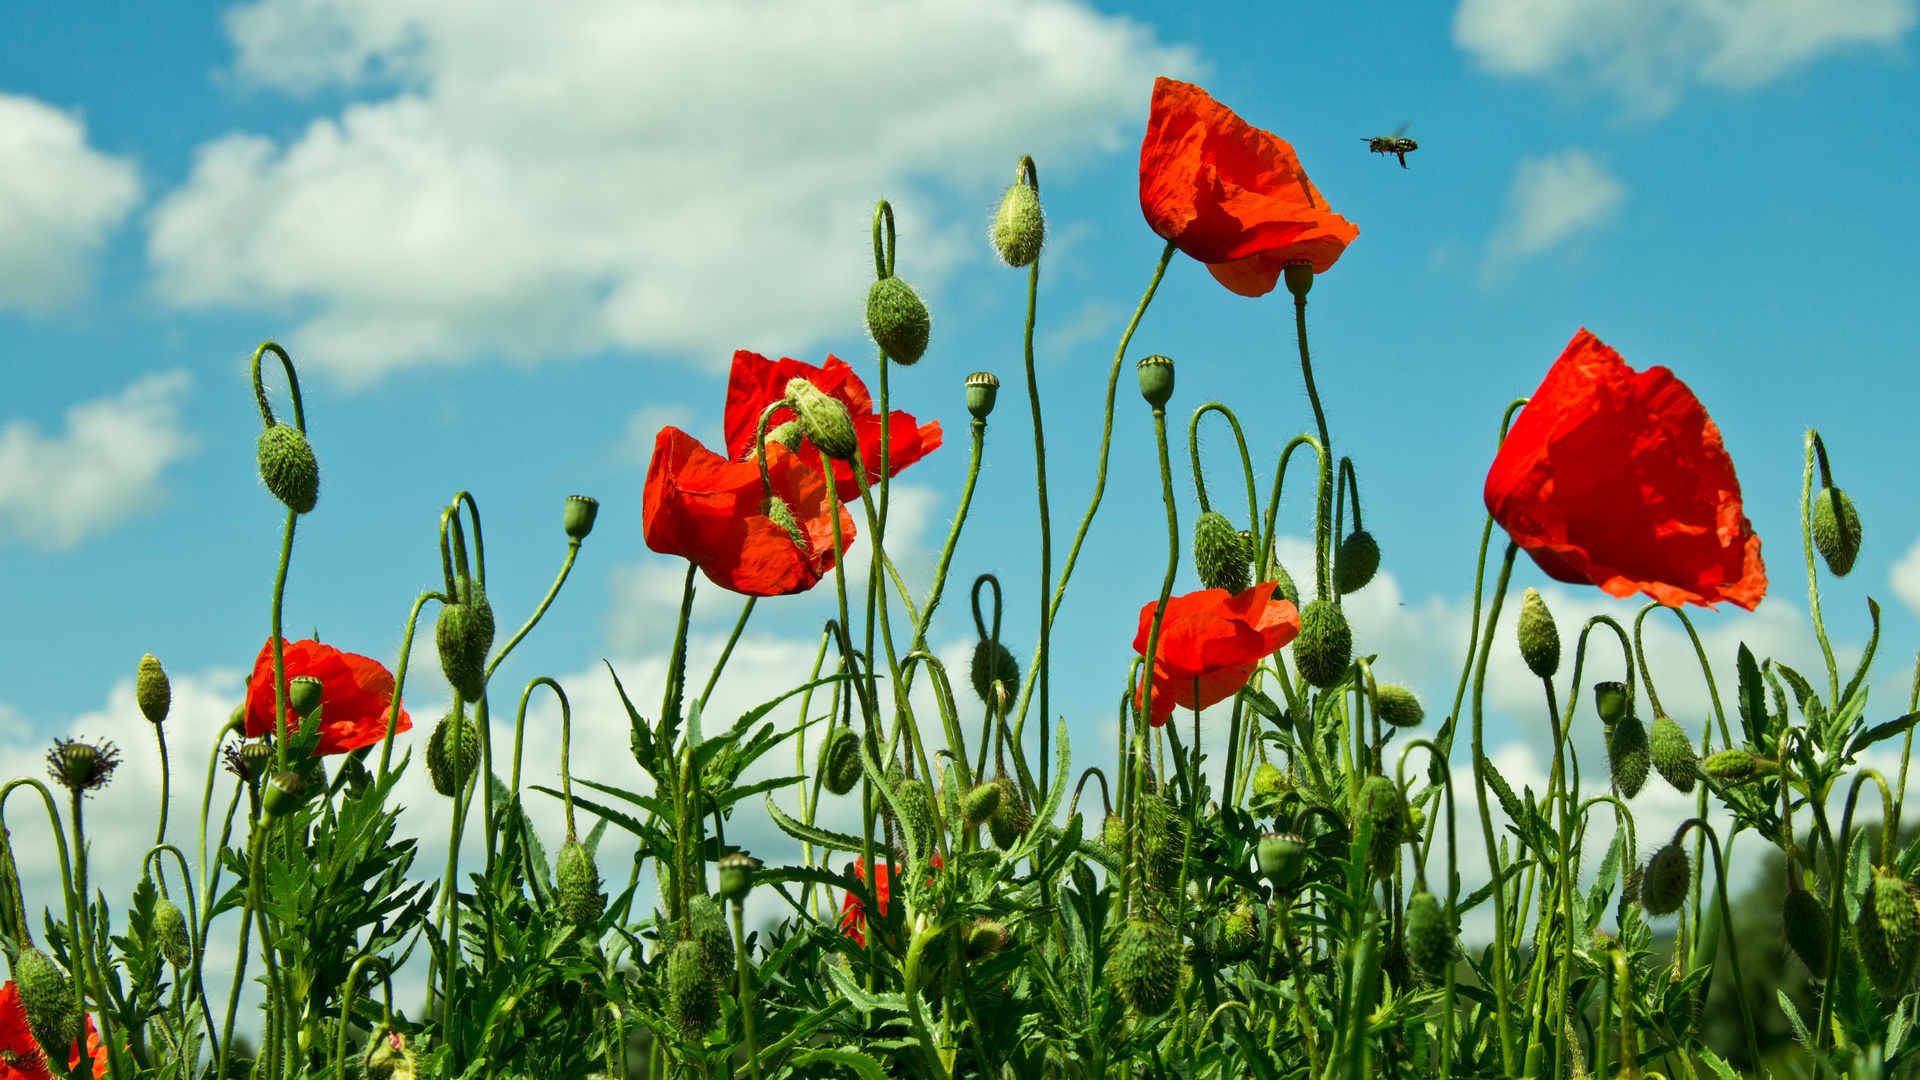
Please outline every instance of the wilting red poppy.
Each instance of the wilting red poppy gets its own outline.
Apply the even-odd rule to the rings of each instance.
[[[318,678],[322,684],[319,755],[339,754],[384,740],[396,685],[392,674],[377,661],[311,640],[287,641],[284,647],[284,668],[287,681],[304,676]],[[246,735],[257,738],[273,731],[275,715],[272,644],[270,639],[262,648],[249,681],[246,708]],[[396,732],[410,731],[410,719],[404,708],[399,714]],[[289,707],[289,726],[299,726]]]
[[[1333,212],[1306,176],[1291,145],[1271,133],[1251,126],[1197,86],[1160,77],[1156,80],[1140,164],[1140,199],[1143,213],[1155,232],[1201,263],[1230,291],[1253,298],[1271,292],[1287,263],[1309,261],[1317,274],[1328,270],[1358,235],[1358,227]]]
[[[1592,584],[1619,598],[1643,592],[1664,605],[1733,603],[1751,611],[1764,597],[1767,585],[1760,540],[1744,514],[1739,483],[1717,427],[1693,393],[1664,366],[1636,373],[1609,347],[1583,328],[1577,333],[1525,407],[1500,448],[1485,483],[1484,498],[1491,514],[1548,575],[1565,583]]]
[[[0,1080],[53,1080],[45,1056],[30,1032],[25,1011],[15,982],[7,981],[0,988]],[[84,1021],[87,1052],[93,1060],[93,1077],[105,1076],[109,1057],[89,1014]],[[72,1047],[68,1065],[69,1070],[79,1066],[81,1059],[80,1043],[77,1039]]]
[[[727,392],[724,423],[728,456],[736,462],[748,460],[753,450],[760,413],[771,404],[784,398],[788,380],[802,377],[847,407],[860,447],[860,454],[871,482],[878,481],[882,425],[867,387],[846,363],[830,355],[822,368],[788,358],[773,361],[745,349],[734,354]],[[921,425],[906,411],[892,410],[886,422],[891,429],[888,453],[889,475],[895,475],[939,447],[944,436],[936,420]],[[836,492],[843,503],[859,499],[859,487],[848,462],[833,462]],[[799,454],[809,466],[818,469],[819,452],[810,444],[802,444]],[[791,411],[781,411],[769,420],[769,430],[795,418]]]
[[[841,929],[863,947],[866,943],[865,934],[866,916],[864,903],[851,891],[847,891],[843,899]],[[885,917],[890,896],[888,867],[883,860],[876,867],[874,890],[880,917]],[[854,868],[856,876],[862,881],[867,881],[864,857],[856,857]],[[943,860],[937,851],[931,855],[931,863],[936,868],[943,868]]]
[[[825,482],[818,469],[777,443],[768,443],[768,475],[774,494],[786,503],[799,538],[770,517],[758,463],[727,461],[681,430],[669,426],[658,433],[644,493],[643,530],[649,549],[690,559],[716,584],[747,596],[776,596],[809,590],[834,568],[834,541]],[[851,515],[842,506],[840,513],[843,544],[850,547],[856,536]]]
[[[1220,589],[1208,589],[1170,598],[1163,618],[1154,670],[1150,724],[1162,726],[1176,707],[1202,709],[1231,697],[1246,683],[1260,661],[1291,642],[1300,630],[1300,615],[1292,603],[1272,597],[1276,583],[1266,582],[1234,595]],[[1157,601],[1143,606],[1133,647],[1138,654],[1146,655]],[[1135,690],[1136,708],[1141,706],[1139,689]]]

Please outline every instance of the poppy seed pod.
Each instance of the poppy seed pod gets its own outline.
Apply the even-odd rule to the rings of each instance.
[[[1260,941],[1251,906],[1243,901],[1220,915],[1209,926],[1210,949],[1216,961],[1222,964],[1236,963],[1249,958]]]
[[[990,958],[1000,952],[1010,939],[1010,933],[1003,922],[989,918],[978,918],[967,929],[964,941],[964,956],[969,963],[977,962]]]
[[[777,495],[767,498],[766,516],[786,533],[792,540],[797,549],[804,553],[809,551],[811,546],[807,537],[792,512],[788,503]]]
[[[786,384],[785,399],[795,412],[808,439],[825,456],[835,461],[850,462],[858,450],[858,442],[847,407],[837,399],[820,390],[805,378],[793,378]]]
[[[273,775],[263,789],[262,806],[266,820],[270,822],[284,817],[298,808],[306,795],[307,781],[299,772],[284,771]]]
[[[835,795],[847,795],[859,781],[862,774],[860,758],[860,736],[850,728],[835,729],[822,744],[819,753],[818,769],[828,790]]]
[[[740,852],[735,852],[722,858],[717,865],[717,882],[719,894],[724,898],[737,904],[743,901],[751,889],[753,873],[759,866],[759,860]]]
[[[309,716],[323,704],[324,684],[320,679],[310,676],[299,676],[288,680],[288,706],[293,716],[302,720]]]
[[[1179,993],[1182,970],[1180,941],[1172,930],[1163,923],[1146,919],[1130,919],[1120,931],[1109,963],[1113,984],[1120,997],[1139,1017],[1157,1016],[1171,1007]]]
[[[1156,410],[1162,410],[1173,395],[1175,380],[1174,361],[1165,355],[1154,354],[1137,361],[1137,376],[1140,390],[1145,400]]]
[[[84,740],[56,738],[53,747],[47,754],[50,777],[74,793],[95,791],[106,786],[119,762],[119,753],[112,742],[89,743]]]
[[[29,1032],[51,1058],[63,1060],[82,1030],[82,1011],[73,985],[55,962],[39,949],[29,946],[19,952],[13,969],[22,1008],[25,1013]]]
[[[151,723],[157,726],[164,722],[170,710],[171,698],[170,680],[158,659],[152,653],[143,654],[138,666],[135,683],[136,702],[143,716]]]
[[[968,375],[964,382],[966,407],[973,418],[980,421],[986,420],[993,410],[997,399],[997,391],[1001,381],[990,372],[976,372]]]
[[[1424,708],[1413,691],[1406,687],[1395,684],[1377,685],[1375,699],[1376,709],[1381,719],[1392,726],[1402,728],[1417,727],[1424,719]]]
[[[1740,748],[1728,748],[1713,754],[1699,764],[1700,771],[1714,782],[1723,786],[1738,784],[1754,778],[1771,767],[1772,763],[1760,758],[1748,751]]]
[[[1627,714],[1629,707],[1628,688],[1626,684],[1621,682],[1599,682],[1593,686],[1595,709],[1605,725],[1610,726],[1616,723]]]
[[[969,828],[976,827],[989,820],[998,807],[1002,797],[1002,789],[997,783],[988,782],[975,785],[962,799],[962,818]]]
[[[1691,882],[1690,857],[1682,845],[1676,842],[1670,842],[1651,857],[1645,867],[1641,882],[1640,899],[1642,906],[1649,915],[1664,916],[1676,912],[1682,905]]]
[[[1517,635],[1522,656],[1530,670],[1539,678],[1550,679],[1557,671],[1560,655],[1561,644],[1554,619],[1538,590],[1530,587],[1525,591],[1518,619]]]
[[[1298,260],[1288,262],[1283,269],[1284,280],[1289,291],[1296,299],[1304,299],[1310,291],[1315,279],[1314,266],[1310,261]]]
[[[1249,562],[1243,541],[1226,517],[1214,511],[1206,511],[1196,519],[1193,536],[1193,550],[1196,570],[1204,588],[1221,589],[1236,595],[1244,591],[1250,584]]]
[[[566,921],[577,927],[587,925],[598,919],[605,907],[606,899],[593,855],[580,840],[570,837],[562,845],[556,857],[555,872],[556,908]]]
[[[283,423],[272,423],[259,436],[257,447],[258,468],[263,483],[276,498],[297,514],[306,514],[316,506],[319,481],[317,458],[305,434]]]
[[[1002,776],[993,781],[1000,789],[1000,797],[997,805],[987,820],[990,835],[995,845],[1003,851],[1012,849],[1031,829],[1033,817],[1024,792],[1012,779]]]
[[[453,797],[465,784],[481,757],[480,735],[476,724],[469,718],[450,712],[441,719],[432,732],[426,751],[425,762],[434,790],[442,796]]]
[[[999,202],[989,231],[991,241],[996,253],[1009,267],[1018,268],[1029,266],[1039,257],[1045,238],[1045,217],[1037,191],[1027,180],[1020,179],[1008,188]]]
[[[1405,935],[1408,960],[1419,971],[1430,977],[1439,978],[1456,955],[1456,938],[1447,922],[1442,904],[1434,894],[1421,890],[1409,898],[1405,919]]]
[[[160,954],[171,965],[177,969],[183,969],[190,966],[192,958],[192,937],[184,914],[179,907],[169,899],[162,897],[156,903],[153,916],[152,928]]]
[[[1913,979],[1916,959],[1920,959],[1920,916],[1912,891],[1904,880],[1877,867],[1873,871],[1872,881],[1861,901],[1859,913],[1854,925],[1854,940],[1859,957],[1875,989],[1886,999],[1895,1000],[1902,996]]]
[[[1790,880],[1788,891],[1782,902],[1781,915],[1783,938],[1809,972],[1817,979],[1825,979],[1830,957],[1831,936],[1829,913],[1825,905],[1816,895]]]
[[[563,510],[563,528],[566,534],[571,540],[578,541],[584,540],[591,532],[596,521],[598,508],[597,500],[580,494],[566,497]]]
[[[1636,716],[1629,714],[1607,731],[1607,744],[1610,776],[1614,784],[1621,794],[1630,799],[1636,797],[1646,781],[1650,766],[1650,755],[1646,728]]]
[[[700,1035],[711,1029],[720,1016],[719,988],[705,961],[701,943],[687,939],[674,946],[667,967],[668,1012],[683,1035]]]
[[[1356,530],[1341,541],[1336,551],[1335,576],[1337,590],[1343,595],[1359,591],[1373,579],[1379,568],[1381,556],[1379,546],[1370,533],[1364,530]]]
[[[1814,545],[1831,572],[1837,577],[1845,577],[1853,567],[1863,539],[1862,524],[1850,498],[1841,489],[1824,486],[1815,497],[1811,512],[1811,532]]]
[[[1298,878],[1305,865],[1306,845],[1304,838],[1294,833],[1269,832],[1261,837],[1256,848],[1256,858],[1261,873],[1277,888],[1284,888]]]
[[[998,708],[1004,715],[1010,695],[1021,684],[1018,663],[1005,644],[984,638],[976,644],[970,668],[970,679],[976,694],[985,705]]]
[[[1327,600],[1315,599],[1300,612],[1300,631],[1293,645],[1294,661],[1300,675],[1316,688],[1325,689],[1336,684],[1347,670],[1351,659],[1353,642],[1351,628],[1338,606]]]
[[[1691,793],[1694,788],[1698,770],[1698,758],[1685,732],[1678,723],[1664,713],[1659,713],[1649,731],[1649,750],[1652,764],[1671,785],[1683,794]]]
[[[870,288],[866,309],[867,328],[873,340],[888,357],[903,366],[911,366],[924,355],[930,338],[931,323],[928,309],[912,287],[898,276],[889,276],[875,281]]]
[[[703,958],[708,970],[715,979],[725,979],[736,968],[733,941],[721,908],[710,896],[696,894],[687,903],[688,937],[700,944]]]
[[[264,778],[267,769],[274,761],[274,750],[271,743],[264,741],[244,743],[239,749],[238,757],[246,778],[250,781],[258,781]]]

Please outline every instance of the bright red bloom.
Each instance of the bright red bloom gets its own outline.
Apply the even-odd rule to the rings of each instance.
[[[342,651],[313,640],[288,641],[284,647],[284,670],[287,681],[306,675],[322,681],[322,694],[319,755],[337,754],[378,743],[385,738],[395,687],[394,677],[382,664],[370,658]],[[275,708],[272,644],[270,639],[262,648],[249,681],[246,703],[246,734],[251,737],[263,736],[274,730]],[[409,731],[412,723],[404,708],[399,714],[395,733]],[[299,727],[289,708],[289,727]]]
[[[801,377],[848,408],[870,483],[878,481],[882,425],[866,386],[846,363],[830,355],[822,368],[785,357],[775,362],[745,349],[734,353],[728,386],[724,423],[728,456],[736,462],[750,460],[760,413],[769,405],[784,398],[788,380]],[[888,462],[891,477],[941,446],[943,435],[937,420],[921,425],[907,412],[893,409],[885,422],[891,427]],[[853,502],[861,495],[849,463],[833,462],[837,493],[842,502]],[[819,453],[810,443],[803,443],[799,452],[807,465],[818,471]],[[796,417],[786,409],[769,419],[769,430]]]
[[[848,891],[843,898],[841,930],[864,948],[866,942],[865,933],[866,919],[865,906],[855,893]],[[876,865],[875,888],[878,912],[881,917],[886,916],[888,902],[890,898],[889,873],[887,866],[883,860]],[[864,857],[855,857],[855,874],[862,881],[867,880]],[[931,863],[936,868],[943,868],[943,861],[937,851],[931,855]]]
[[[1220,589],[1208,589],[1170,598],[1163,618],[1154,669],[1150,724],[1162,726],[1176,707],[1203,709],[1233,696],[1248,680],[1260,661],[1292,641],[1300,629],[1300,615],[1292,603],[1271,597],[1276,584],[1268,581],[1235,595]],[[1138,655],[1146,655],[1157,601],[1143,606],[1133,647]],[[1136,708],[1141,706],[1139,689],[1135,690]]]
[[[1287,263],[1306,261],[1320,274],[1329,269],[1358,234],[1358,227],[1333,212],[1306,176],[1291,145],[1271,133],[1251,126],[1197,86],[1160,77],[1156,81],[1140,163],[1140,199],[1143,212],[1153,231],[1208,267],[1217,280],[1237,294],[1256,298],[1272,290]]]
[[[53,1080],[44,1054],[30,1033],[25,1012],[15,982],[7,981],[0,988],[0,1080]],[[97,1078],[105,1076],[108,1066],[108,1056],[90,1015],[85,1020],[87,1051],[93,1061],[93,1075]],[[81,1063],[81,1048],[77,1039],[71,1050],[68,1066],[71,1070]]]
[[[1635,373],[1616,352],[1583,328],[1572,340],[1522,412],[1500,448],[1485,483],[1484,499],[1491,514],[1550,577],[1565,582],[1594,585],[1622,599],[1641,591],[1664,605],[1733,603],[1751,611],[1764,597],[1767,585],[1760,540],[1744,514],[1739,483],[1717,427],[1693,393],[1664,366]]]
[[[805,545],[770,517],[758,463],[727,461],[681,430],[669,426],[658,433],[644,493],[643,526],[647,547],[659,553],[684,557],[697,564],[711,581],[732,591],[751,596],[775,596],[807,591],[834,568],[834,536],[825,481],[818,470],[781,445],[769,442],[767,464],[773,494],[785,502]],[[839,510],[843,545],[851,547],[856,535],[852,519],[844,506]]]

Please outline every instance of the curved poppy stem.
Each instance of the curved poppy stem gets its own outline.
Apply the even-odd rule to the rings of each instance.
[[[943,595],[944,587],[957,542],[967,517],[981,467],[986,420],[976,418],[971,423],[971,446],[968,470],[950,531],[936,566],[934,579],[924,606],[915,621],[915,632],[910,644],[909,653],[916,652],[924,647],[932,616]]]
[[[1812,481],[1817,458],[1823,480],[1829,479],[1824,444],[1817,430],[1810,428],[1805,437],[1805,461],[1801,507],[1804,558],[1807,572],[1811,618],[1829,675],[1830,689],[1829,708],[1838,708],[1840,688],[1836,660],[1825,628],[1820,599],[1811,524],[1812,503],[1814,495]]]
[[[425,603],[431,600],[449,601],[449,595],[429,590],[421,593],[413,604],[406,622],[396,668],[394,690],[390,704],[386,732],[382,741],[378,780],[383,783],[389,774],[392,746],[396,734],[417,620]]]
[[[1507,923],[1504,874],[1487,799],[1486,761],[1483,734],[1483,706],[1487,666],[1501,609],[1519,545],[1509,541],[1488,613],[1486,627],[1475,668],[1472,708],[1472,740],[1476,793],[1494,888],[1495,939],[1494,958],[1497,1015],[1502,1063],[1507,1075],[1516,1075],[1515,1049],[1512,1028],[1508,958],[1509,939]]]
[[[1329,568],[1332,541],[1330,519],[1334,477],[1331,466],[1331,441],[1323,407],[1313,378],[1306,322],[1307,292],[1302,288],[1294,297],[1296,329],[1303,381],[1315,418],[1320,448],[1320,477],[1316,510],[1316,574],[1317,596],[1329,599],[1333,597]]]
[[[1450,933],[1457,933],[1457,905],[1459,882],[1457,867],[1457,846],[1455,797],[1452,772],[1435,741],[1423,738],[1411,741],[1402,751],[1396,769],[1397,784],[1405,791],[1405,764],[1408,754],[1416,748],[1426,748],[1430,758],[1429,772],[1437,764],[1440,768],[1442,792],[1446,805],[1447,846],[1448,850],[1446,925]],[[1454,992],[1457,964],[1449,961],[1445,971],[1443,993],[1440,999],[1443,1006],[1439,1076],[1451,1076],[1453,1030],[1456,996]],[[1415,859],[1415,891],[1429,891],[1425,876],[1425,854]]]
[[[714,689],[755,607],[757,597],[749,596],[743,606],[739,616],[707,681],[697,703],[704,715],[707,701]]]
[[[878,623],[889,669],[889,675],[893,690],[898,721],[904,721],[924,776],[931,780],[933,775],[910,703],[907,699],[890,627],[889,605],[884,590],[878,590]],[[880,543],[878,539],[879,525],[866,472],[857,449],[850,464],[863,495],[862,502],[871,532],[876,534],[872,547],[874,554],[870,564],[870,583],[877,586],[880,573]],[[870,591],[869,600],[870,609],[874,604],[874,593]]]
[[[1219,413],[1229,422],[1240,454],[1247,494],[1249,517],[1249,528],[1254,534],[1253,553],[1263,550],[1260,543],[1263,534],[1260,520],[1254,472],[1246,439],[1240,423],[1231,408],[1217,401],[1204,404],[1195,411],[1190,420],[1188,430],[1188,443],[1196,489],[1203,514],[1211,509],[1205,485],[1197,434],[1200,422],[1210,412]],[[1263,572],[1264,567],[1256,567],[1256,573]]]
[[[1039,705],[1042,718],[1038,738],[1039,759],[1042,766],[1036,779],[1042,786],[1038,794],[1043,797],[1048,780],[1049,740],[1050,641],[1053,612],[1049,597],[1053,587],[1050,506],[1042,410],[1037,380],[1034,345],[1041,256],[1037,251],[1028,269],[1027,298],[1023,338],[1024,360],[1034,437],[1040,541],[1039,635],[1036,670],[1031,672],[1038,686]],[[1038,195],[1037,169],[1030,155],[1023,155],[1016,171],[1016,184],[1024,179]],[[1020,719],[1024,723],[1025,711],[1023,702]]]
[[[1722,922],[1730,931],[1733,925],[1726,895],[1726,878],[1721,849],[1715,830],[1705,820],[1696,817],[1684,822],[1676,833],[1674,842],[1678,843],[1689,829],[1697,829],[1704,834],[1712,850],[1717,884],[1716,894]],[[1750,1060],[1756,1062],[1761,1060],[1751,1009],[1747,1000],[1738,947],[1729,942],[1729,951],[1732,961],[1736,1000],[1738,1001]]]
[[[1168,451],[1165,408],[1154,405],[1153,415],[1168,532],[1169,548],[1168,563],[1152,620],[1140,680],[1139,699],[1143,714],[1151,725],[1153,712],[1152,691],[1159,639],[1179,561],[1179,527]],[[1170,687],[1170,694],[1176,692]]]
[[[570,711],[567,698],[563,689],[557,681],[547,676],[540,676],[530,681],[523,690],[516,716],[513,751],[511,762],[509,790],[511,798],[517,799],[520,791],[520,780],[524,727],[528,705],[533,692],[542,685],[551,689],[559,700],[563,717],[563,732],[570,730]],[[563,775],[566,781],[569,825],[571,831],[571,810],[570,779]],[[563,734],[563,759],[566,752],[565,736]],[[567,769],[563,761],[563,774]]]
[[[1728,746],[1734,745],[1725,713],[1705,650],[1697,632],[1685,612],[1676,607],[1670,608],[1656,602],[1649,602],[1636,614],[1633,633],[1634,646],[1643,679],[1657,716],[1663,713],[1648,667],[1643,642],[1643,623],[1647,616],[1656,609],[1670,610],[1680,620],[1691,640],[1707,686],[1723,741]]]

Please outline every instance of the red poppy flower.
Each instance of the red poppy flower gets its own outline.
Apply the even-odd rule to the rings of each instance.
[[[778,443],[768,444],[768,475],[774,493],[786,504],[800,539],[770,517],[758,463],[727,461],[678,428],[666,427],[658,433],[644,493],[643,526],[647,547],[659,553],[684,557],[697,564],[711,581],[732,591],[750,596],[775,596],[807,591],[834,568],[834,541],[825,482],[818,469]],[[850,547],[856,536],[852,518],[844,506],[839,509],[843,544]]]
[[[15,982],[7,981],[0,988],[0,1080],[53,1080],[44,1054],[30,1033],[25,1012]],[[89,1014],[85,1020],[87,1051],[93,1061],[93,1077],[105,1076],[108,1066],[107,1052]],[[78,1066],[81,1060],[80,1042],[76,1040],[72,1048],[68,1064],[69,1071]]]
[[[1255,298],[1273,290],[1286,263],[1306,261],[1320,274],[1329,269],[1358,234],[1358,227],[1333,212],[1306,176],[1291,145],[1271,133],[1251,126],[1197,86],[1160,77],[1156,81],[1140,164],[1140,200],[1144,215],[1156,233],[1207,266],[1216,279],[1236,294]]]
[[[848,408],[870,482],[878,482],[882,425],[866,386],[845,362],[829,355],[823,368],[785,357],[775,362],[747,350],[737,350],[732,361],[725,410],[725,435],[728,455],[736,462],[749,460],[753,450],[760,413],[769,405],[784,398],[788,380],[801,377]],[[896,475],[940,446],[943,438],[939,424],[934,421],[921,425],[907,412],[893,409],[885,422],[891,429],[888,451],[889,476]],[[837,493],[842,502],[852,502],[861,496],[849,463],[833,462]],[[808,466],[818,469],[819,452],[810,444],[803,444],[799,452]],[[769,419],[769,429],[795,417],[785,410]]]
[[[1202,709],[1231,697],[1246,683],[1260,661],[1291,642],[1300,630],[1300,615],[1291,602],[1271,597],[1276,583],[1266,582],[1234,595],[1220,589],[1208,589],[1170,598],[1163,618],[1154,670],[1150,724],[1162,726],[1176,707]],[[1148,603],[1142,609],[1133,648],[1138,654],[1146,655],[1156,603]],[[1136,689],[1136,708],[1140,707],[1140,691]]]
[[[284,668],[287,681],[306,675],[322,681],[322,694],[319,755],[339,754],[384,740],[396,685],[392,674],[375,659],[342,651],[314,640],[288,641],[284,647]],[[246,708],[246,734],[257,738],[273,731],[275,715],[272,644],[269,640],[262,648],[249,681]],[[406,732],[412,725],[404,708],[399,714],[396,732]],[[289,726],[298,726],[290,715]]]
[[[1484,498],[1491,514],[1550,577],[1565,582],[1594,585],[1622,599],[1641,591],[1664,605],[1733,603],[1751,611],[1764,597],[1767,586],[1760,541],[1743,512],[1739,483],[1719,431],[1693,393],[1664,366],[1638,373],[1584,328],[1572,340],[1522,412],[1500,448],[1485,483]]]
[[[848,891],[843,898],[841,930],[864,948],[866,942],[865,936],[866,916],[864,904],[853,892]],[[890,896],[888,866],[882,861],[876,867],[875,890],[879,916],[884,917],[887,913],[887,907]],[[855,874],[862,881],[867,880],[864,857],[855,857]],[[931,863],[936,868],[943,868],[943,861],[937,851],[931,855]]]

